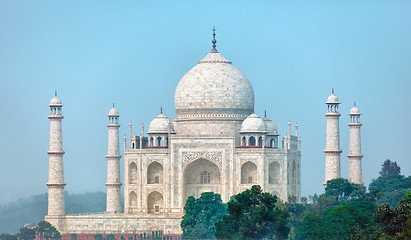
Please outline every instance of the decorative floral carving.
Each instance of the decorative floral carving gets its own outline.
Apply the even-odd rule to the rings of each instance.
[[[182,163],[184,167],[186,165],[193,160],[200,158],[205,158],[209,160],[211,160],[218,164],[221,168],[222,162],[222,153],[220,152],[196,152],[193,151],[189,152],[182,152]]]

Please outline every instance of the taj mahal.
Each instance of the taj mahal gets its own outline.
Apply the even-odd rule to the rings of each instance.
[[[129,136],[119,139],[120,115],[114,106],[108,112],[107,182],[105,183],[107,191],[106,212],[97,213],[65,215],[64,190],[65,186],[63,165],[62,104],[57,95],[50,101],[50,140],[49,151],[48,212],[46,219],[63,234],[74,233],[128,233],[160,231],[166,234],[181,234],[180,223],[183,215],[185,202],[188,196],[198,197],[204,192],[212,192],[221,194],[223,202],[228,202],[231,196],[237,194],[254,185],[260,185],[264,191],[277,195],[281,200],[286,201],[290,197],[301,198],[301,141],[298,135],[298,124],[291,134],[291,122],[288,123],[288,133],[280,138],[276,124],[264,114],[263,118],[254,113],[254,91],[249,79],[217,51],[214,31],[211,51],[181,78],[175,90],[175,100],[176,119],[171,120],[161,112],[158,116],[153,119],[147,129],[138,127],[139,134],[133,134],[132,123],[129,124]],[[339,119],[338,98],[333,94],[327,99],[327,145],[324,151],[326,155],[326,180],[340,177]],[[361,183],[361,160],[359,111],[356,107],[352,109],[350,144],[350,181]],[[122,157],[124,166],[124,182],[120,178],[120,161]],[[123,210],[121,200],[122,190],[124,195]]]

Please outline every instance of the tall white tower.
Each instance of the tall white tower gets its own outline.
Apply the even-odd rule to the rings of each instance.
[[[64,152],[62,146],[63,145],[62,138],[62,119],[64,118],[62,114],[62,106],[63,106],[56,93],[49,104],[51,112],[49,117],[50,121],[50,128],[49,151],[47,152],[49,156],[49,177],[47,185],[48,187],[48,216],[54,216],[65,215],[64,190],[65,185],[64,180],[63,158]]]
[[[107,199],[106,212],[111,213],[116,213],[121,212],[121,192],[120,171],[120,158],[121,158],[119,150],[119,126],[120,128],[119,119],[119,115],[118,111],[114,107],[114,103],[112,107],[108,114],[109,122],[107,126],[108,128],[108,153],[106,157],[108,162],[107,167],[107,181],[106,185],[107,187]]]
[[[327,105],[327,112],[325,115],[327,119],[326,145],[326,149],[324,151],[326,157],[325,176],[325,180],[324,184],[329,180],[340,178],[340,155],[342,151],[340,148],[339,122],[340,113],[338,111],[338,107],[340,103],[336,95],[334,95],[334,89],[331,94],[328,98],[326,103]]]
[[[360,121],[360,117],[361,113],[354,102],[354,106],[350,112],[350,122],[348,125],[350,128],[350,133],[349,152],[348,156],[349,160],[349,181],[352,183],[363,184],[362,177],[362,159],[363,155],[361,153],[361,145],[360,128],[362,125]]]

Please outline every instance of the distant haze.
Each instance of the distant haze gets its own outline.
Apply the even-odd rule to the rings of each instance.
[[[120,113],[120,135],[128,135],[128,123],[133,122],[133,134],[140,135],[142,122],[147,127],[152,119],[159,114],[161,105],[166,116],[175,119],[174,92],[180,78],[211,50],[212,26],[217,28],[217,50],[247,76],[255,91],[255,112],[262,117],[266,109],[268,115],[278,126],[281,137],[286,133],[288,120],[299,125],[299,135],[302,140],[302,196],[323,192],[325,157],[325,102],[333,87],[342,104],[340,125],[342,156],[342,177],[348,177],[348,113],[355,100],[362,113],[363,178],[366,184],[377,177],[383,161],[388,158],[400,165],[404,175],[411,175],[410,118],[411,80],[411,1],[257,1],[119,1],[0,1],[0,101],[3,107],[0,120],[0,205],[46,191],[48,175],[49,102],[56,90],[64,105],[63,136],[66,191],[73,193],[105,191],[107,140],[107,114],[113,102]]]

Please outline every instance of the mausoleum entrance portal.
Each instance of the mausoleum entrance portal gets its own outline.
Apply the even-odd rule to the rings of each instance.
[[[183,206],[186,200],[189,196],[193,196],[196,198],[200,197],[202,192],[208,192],[221,193],[221,186],[220,181],[221,175],[220,170],[217,165],[210,161],[204,158],[200,158],[188,164],[184,170],[183,177],[184,175],[184,185],[183,187],[184,191]]]

